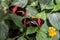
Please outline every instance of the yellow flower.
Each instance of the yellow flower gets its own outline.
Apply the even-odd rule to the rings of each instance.
[[[53,37],[54,36],[56,35],[56,29],[53,27],[49,27],[48,30],[48,35]]]
[[[37,17],[35,17],[35,16],[31,16],[32,19]]]

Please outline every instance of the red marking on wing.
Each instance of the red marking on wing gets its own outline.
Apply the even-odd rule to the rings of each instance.
[[[38,25],[42,24],[41,23],[41,21],[39,17],[38,19]]]
[[[24,24],[26,24],[26,17],[24,20]]]
[[[16,6],[11,10],[15,13],[18,7],[19,6]]]

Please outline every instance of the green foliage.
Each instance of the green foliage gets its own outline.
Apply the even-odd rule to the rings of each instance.
[[[41,18],[45,20],[46,20],[46,15],[45,11],[39,13],[35,16],[38,18]]]
[[[0,21],[4,20],[4,14],[2,10],[0,8]]]
[[[46,20],[45,23],[41,26],[40,30],[44,32],[45,33],[47,33],[48,27]]]
[[[16,1],[18,0],[13,0],[13,1],[12,5],[16,5],[21,7],[25,7],[27,5],[28,1],[29,0],[20,0]]]
[[[22,27],[22,22],[21,24],[22,20],[22,17],[20,17],[14,14],[10,14],[10,16],[13,21],[18,27]],[[16,19],[17,19],[17,20],[16,21]]]
[[[23,36],[21,37],[20,37],[16,40],[26,40]]]
[[[53,10],[51,11],[56,11],[60,10],[60,0],[56,0],[56,4],[58,5],[54,5]]]
[[[30,6],[26,6],[28,7],[26,8],[28,13],[26,16],[27,17],[33,16],[37,14],[38,13],[36,9]]]
[[[26,35],[31,34],[36,32],[38,28],[36,27],[28,27],[26,33]]]
[[[43,32],[39,30],[38,32],[37,30],[36,40],[48,40],[47,37],[46,33]]]
[[[33,39],[36,39],[36,40],[59,40],[59,38],[60,36],[59,35],[60,35],[60,32],[59,31],[60,31],[60,0],[0,0],[0,40],[33,40]],[[26,27],[27,26],[22,24],[22,20],[23,18],[30,18],[31,16],[36,16],[36,18],[40,18],[44,20],[44,24],[40,25],[36,27],[32,27],[32,26]],[[25,8],[27,10],[27,13],[26,16],[22,17],[15,14],[14,14],[11,12],[8,11],[7,14],[4,13],[4,11],[6,11],[6,10],[3,10],[5,7],[8,9],[10,5],[8,4],[11,3],[11,5],[16,5],[20,7]],[[56,35],[52,37],[51,37],[48,35],[48,29],[49,27],[54,26],[56,28]],[[15,34],[16,36],[12,38],[11,39],[9,35],[13,36]],[[17,29],[20,30],[17,32],[14,29],[18,30]],[[10,32],[9,30],[12,30],[13,29],[13,31]],[[16,32],[13,34],[13,32]],[[34,33],[36,33],[35,35]],[[13,35],[11,35],[12,33]],[[30,36],[28,36],[29,34]],[[30,37],[30,36],[32,36]],[[33,36],[34,35],[34,36]]]
[[[13,38],[9,38],[6,40],[15,40]]]
[[[60,24],[59,25],[60,21],[60,14],[58,13],[51,13],[53,14],[50,13],[48,14],[47,15],[47,16],[51,24],[55,27],[56,27],[57,30],[60,30],[60,26],[59,28]]]
[[[8,29],[9,29],[7,25],[6,25],[4,21],[1,21],[0,24],[0,40],[5,40],[8,33]]]
[[[38,0],[41,7],[41,10],[46,9],[52,9],[52,7],[50,5],[52,0]]]

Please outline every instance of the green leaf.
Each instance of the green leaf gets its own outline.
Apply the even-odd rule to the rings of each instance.
[[[56,11],[60,10],[60,0],[56,0],[56,4],[58,5],[54,5],[53,10],[51,11]]]
[[[35,1],[31,3],[31,4],[29,5],[34,7],[38,5],[38,1]]]
[[[1,4],[3,7],[8,5],[6,3],[5,0],[1,0]]]
[[[1,0],[1,3],[2,7],[8,7],[8,5],[11,0]]]
[[[34,33],[37,31],[38,27],[28,27],[26,33],[26,35]]]
[[[45,33],[47,33],[48,29],[48,26],[46,21],[46,19],[44,23],[41,27],[40,30],[44,32]]]
[[[4,20],[4,14],[2,9],[0,9],[0,21]]]
[[[28,7],[26,8],[28,13],[27,12],[26,17],[29,17],[34,16],[38,13],[36,9],[30,6],[26,6]]]
[[[14,14],[10,14],[10,16],[15,24],[19,27],[20,27],[24,26],[22,24],[22,17],[20,16],[18,16]]]
[[[60,10],[60,5],[55,5],[52,11],[56,11]]]
[[[39,13],[35,16],[38,18],[41,18],[45,20],[46,20],[46,15],[45,11]]]
[[[25,7],[27,5],[28,1],[29,0],[13,0],[13,1],[12,5],[16,5],[20,7]]]
[[[27,40],[22,36],[17,39],[18,40]]]
[[[5,40],[7,36],[8,32],[8,27],[3,20],[2,22],[1,20],[0,25],[0,40]]]
[[[60,0],[56,0],[57,5],[60,5]]]
[[[49,13],[48,15],[47,13],[47,17],[51,24],[55,27],[56,27],[56,29],[60,30],[60,13],[52,13],[54,14]]]
[[[29,0],[29,2],[30,4],[36,0]]]
[[[6,39],[9,40],[14,40],[16,39],[10,38]]]
[[[38,0],[41,7],[41,10],[46,9],[52,9],[51,5],[50,4],[52,0]]]
[[[47,40],[47,35],[43,32],[39,30],[38,32],[37,30],[36,40]]]

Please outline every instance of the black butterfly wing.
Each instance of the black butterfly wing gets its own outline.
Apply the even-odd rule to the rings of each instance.
[[[15,6],[10,6],[9,9],[11,12],[12,10]]]

